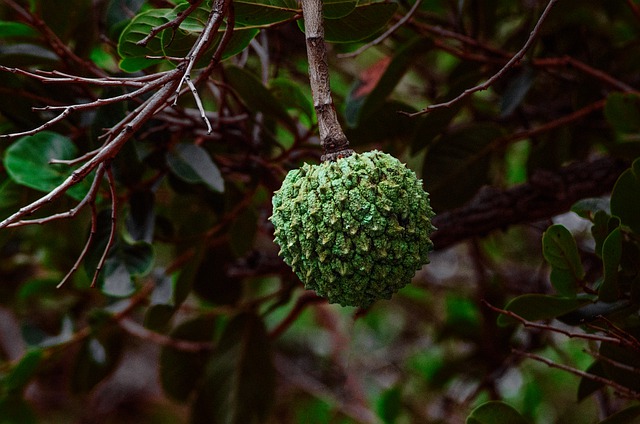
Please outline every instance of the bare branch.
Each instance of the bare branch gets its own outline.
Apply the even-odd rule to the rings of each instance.
[[[452,100],[437,104],[431,105],[424,109],[415,113],[399,112],[407,116],[413,117],[428,113],[436,109],[447,108],[464,99],[476,92],[485,90],[492,86],[499,79],[510,69],[514,66],[519,63],[536,39],[539,32],[542,26],[553,6],[559,0],[550,0],[530,34],[529,37],[523,46],[497,73],[484,82],[476,86],[466,90]]]
[[[187,9],[182,12],[174,19],[170,21],[158,26],[151,29],[148,35],[141,40],[136,43],[139,46],[145,46],[159,33],[165,29],[171,28],[175,31],[184,20],[196,9],[197,9],[202,2],[202,0],[196,0],[189,5]]]
[[[199,342],[173,338],[150,330],[146,328],[129,318],[123,318],[117,321],[120,327],[129,334],[142,339],[150,341],[160,346],[167,347],[181,351],[195,353],[212,350],[214,347],[213,343],[209,342]]]
[[[103,163],[102,166],[105,170],[110,191],[110,195],[112,204],[111,215],[111,224],[109,237],[102,255],[95,270],[93,278],[91,282],[91,287],[95,287],[99,274],[105,263],[109,252],[115,241],[115,237],[117,224],[117,209],[118,203],[115,185],[115,181],[110,163]]]
[[[518,350],[514,350],[513,352],[518,355],[532,359],[545,364],[552,368],[556,368],[587,379],[603,384],[612,388],[622,397],[633,399],[640,399],[640,393],[619,384],[609,379],[582,371],[566,365],[559,364],[539,355]]]
[[[190,78],[186,78],[185,81],[191,91],[201,118],[207,127],[207,134],[211,134],[213,130],[210,122],[206,114],[200,98],[197,91],[195,86]]]

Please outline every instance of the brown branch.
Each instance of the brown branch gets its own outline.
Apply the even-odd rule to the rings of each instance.
[[[505,229],[512,225],[538,221],[568,211],[575,202],[584,198],[601,196],[611,191],[616,180],[629,164],[622,160],[610,157],[606,157],[585,163],[574,163],[554,172],[540,170],[533,174],[528,183],[504,190],[488,187],[483,189],[467,204],[457,209],[438,213],[433,220],[434,225],[438,228],[431,237],[437,250],[445,249],[463,240],[473,237],[483,236],[497,229]]]
[[[97,265],[90,285],[92,288],[96,285],[99,274],[105,263],[109,252],[115,242],[116,229],[117,225],[117,209],[118,203],[115,186],[115,181],[110,162],[106,164],[103,164],[107,177],[112,205],[111,212],[111,220],[110,231],[108,239],[102,255]]]
[[[164,29],[171,28],[175,31],[184,20],[196,9],[197,9],[202,2],[202,0],[194,0],[183,12],[179,13],[177,17],[170,21],[158,26],[151,29],[148,35],[141,40],[136,43],[136,45],[141,46],[146,46],[150,40],[154,38],[157,34],[164,30]]]
[[[118,325],[127,333],[134,336],[151,342],[163,347],[167,347],[184,352],[196,353],[213,350],[214,345],[210,342],[199,342],[181,339],[172,338],[163,334],[152,331],[146,328],[129,318],[123,318],[117,321]]]
[[[309,75],[315,111],[317,116],[320,139],[320,143],[323,149],[322,161],[331,161],[352,155],[354,151],[349,148],[349,142],[340,125],[331,94],[330,81],[324,33],[322,9],[322,0],[302,0],[302,6],[305,28],[306,46],[309,65]]]
[[[445,102],[431,105],[420,111],[414,113],[400,112],[408,117],[414,117],[442,108],[447,108],[477,92],[485,90],[492,86],[498,80],[510,69],[521,61],[525,54],[533,44],[542,26],[553,6],[559,0],[550,0],[544,10],[530,34],[529,37],[521,49],[495,74],[484,82],[466,90],[452,100]]]
[[[612,388],[622,397],[633,399],[640,399],[640,393],[630,389],[611,380],[603,377],[585,372],[566,365],[560,364],[541,356],[531,353],[518,350],[513,350],[514,353],[523,357],[529,358],[545,364],[550,367],[562,370],[583,378],[585,378],[603,384]]]
[[[319,297],[314,293],[308,292],[300,296],[292,309],[289,313],[269,334],[270,339],[276,339],[284,333],[295,321],[308,305],[315,303],[326,302],[326,299]]]

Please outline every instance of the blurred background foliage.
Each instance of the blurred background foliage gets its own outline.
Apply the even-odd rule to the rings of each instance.
[[[0,423],[461,423],[633,423],[640,417],[640,315],[640,162],[632,163],[640,154],[640,7],[639,1],[560,0],[553,8],[532,49],[493,86],[449,107],[414,117],[403,115],[449,99],[494,75],[524,45],[547,2],[505,0],[325,1],[325,12],[333,95],[354,150],[380,149],[398,156],[423,179],[438,217],[432,263],[417,273],[412,285],[365,311],[330,305],[307,291],[278,257],[269,222],[271,196],[288,170],[320,158],[299,7],[293,0],[234,0],[235,30],[221,64],[198,90],[214,127],[208,135],[189,95],[145,124],[112,162],[118,197],[116,240],[95,289],[88,287],[109,235],[112,215],[107,184],[99,188],[94,240],[80,270],[61,288],[55,288],[80,255],[90,231],[91,212],[83,210],[73,219],[0,230]],[[131,88],[74,83],[49,85],[6,68],[138,77],[173,68],[201,31],[211,4],[203,2],[177,30],[164,30],[144,48],[136,44],[154,27],[173,19],[189,5],[180,0],[0,0],[0,5],[0,121],[0,134],[29,130],[52,118],[49,111],[31,108],[82,103],[126,93]],[[51,159],[70,159],[101,146],[99,136],[137,107],[137,98],[79,112],[34,136],[0,142],[0,218],[6,217],[59,184],[71,171],[67,165],[49,165]],[[89,191],[84,182],[32,218],[68,211]],[[390,36],[356,56],[348,56],[403,17],[415,5],[414,15]]]

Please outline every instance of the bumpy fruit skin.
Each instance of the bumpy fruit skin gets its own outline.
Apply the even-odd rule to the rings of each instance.
[[[428,253],[434,247],[429,237],[435,229],[430,221],[434,214],[430,206],[428,196],[416,174],[392,156],[376,150],[316,165],[305,165],[288,173],[280,189],[274,193],[272,222],[275,228],[275,241],[281,248],[280,254],[304,283],[307,289],[313,290],[333,303],[349,306],[367,307],[380,298],[389,299],[391,295],[410,282],[416,270],[428,262]]]

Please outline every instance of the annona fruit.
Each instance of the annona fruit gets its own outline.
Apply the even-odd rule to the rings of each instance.
[[[274,193],[272,222],[275,229],[275,241],[281,247],[280,254],[303,282],[306,288],[313,290],[333,303],[349,306],[367,307],[380,298],[389,299],[391,295],[410,282],[416,270],[428,261],[428,252],[434,247],[429,237],[434,230],[431,220],[434,214],[430,206],[428,196],[416,174],[392,156],[375,150],[316,165],[307,164],[288,173],[280,189]]]

